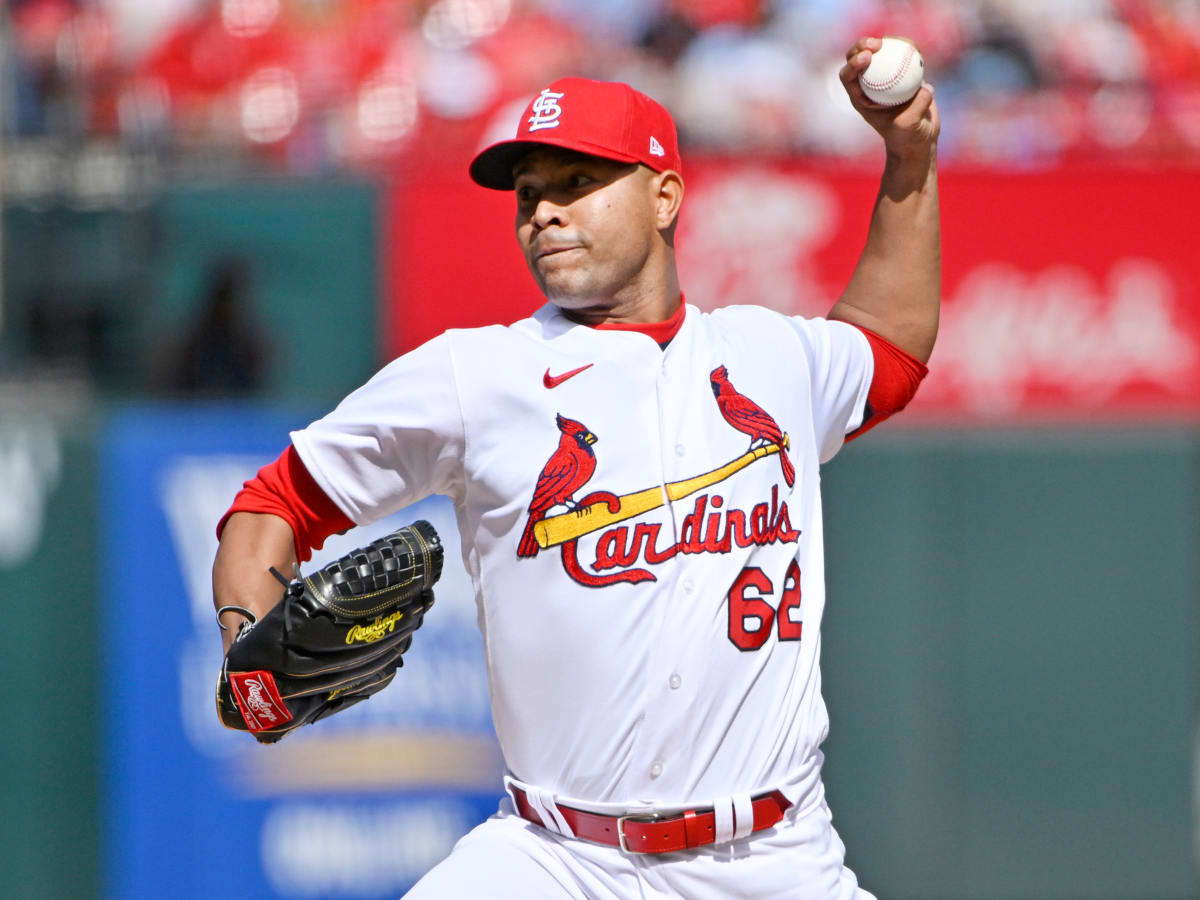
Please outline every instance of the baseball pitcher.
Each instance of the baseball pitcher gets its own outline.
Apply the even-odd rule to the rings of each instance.
[[[819,468],[844,445],[907,405],[924,375],[937,330],[940,274],[936,157],[939,117],[929,85],[899,107],[881,107],[864,98],[857,79],[881,41],[865,37],[850,49],[840,76],[852,104],[881,137],[887,157],[865,247],[844,293],[823,318],[788,317],[759,307],[730,307],[707,314],[687,304],[675,263],[675,229],[685,211],[685,174],[672,118],[664,107],[626,85],[569,77],[553,82],[529,101],[514,137],[481,151],[468,173],[483,188],[512,193],[516,243],[547,303],[516,324],[448,331],[392,362],[320,420],[292,433],[291,445],[243,488],[220,524],[213,587],[227,650],[223,720],[243,728],[242,697],[289,715],[287,689],[268,691],[269,662],[248,662],[238,652],[281,599],[318,618],[325,615],[316,582],[298,577],[284,590],[273,573],[289,573],[332,533],[371,523],[435,492],[453,499],[482,629],[495,726],[508,770],[499,811],[467,835],[411,892],[413,898],[871,898],[848,868],[822,787],[820,746],[828,730],[819,665],[825,585]],[[356,682],[363,663],[335,683],[366,696],[389,680],[432,598],[434,534],[419,529],[395,544],[405,577],[388,581],[378,553],[364,564],[385,592],[403,581],[406,604],[377,622],[347,624],[340,634],[403,633],[390,652],[373,651],[389,668]]]

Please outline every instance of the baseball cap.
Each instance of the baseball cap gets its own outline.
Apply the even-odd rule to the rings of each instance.
[[[560,147],[618,161],[643,163],[656,171],[682,170],[676,130],[672,117],[662,105],[624,83],[597,81],[576,76],[555,80],[530,101],[519,122],[515,138],[491,145],[479,153],[470,165],[470,176],[481,186],[498,190],[513,190],[512,168],[524,153],[539,146]]]

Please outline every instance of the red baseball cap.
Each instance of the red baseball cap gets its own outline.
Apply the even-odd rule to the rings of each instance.
[[[677,133],[672,117],[662,105],[624,83],[599,81],[568,76],[554,82],[531,101],[520,120],[515,138],[492,145],[478,154],[470,165],[470,176],[483,187],[505,191],[514,189],[513,166],[526,152],[539,146],[556,146],[618,161],[643,163],[656,171],[681,170]]]

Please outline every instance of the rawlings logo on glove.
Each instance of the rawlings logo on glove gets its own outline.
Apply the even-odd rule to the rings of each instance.
[[[397,622],[401,620],[405,614],[403,610],[381,618],[365,626],[355,626],[351,628],[346,637],[346,643],[351,644],[359,641],[369,643],[377,641],[386,634],[393,631]]]
[[[292,716],[281,697],[270,672],[260,671],[249,673],[233,673],[229,675],[230,686],[245,719],[248,730],[261,731],[291,720]]]
[[[433,600],[432,588],[442,572],[443,549],[435,529],[423,520],[385,536],[304,578],[299,574],[290,582],[271,569],[285,586],[283,600],[259,620],[243,623],[225,658],[217,686],[217,713],[225,726],[250,732],[262,743],[276,742],[294,729],[340,711],[378,692],[389,684]]]

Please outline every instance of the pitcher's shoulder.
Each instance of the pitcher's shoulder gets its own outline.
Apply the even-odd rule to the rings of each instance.
[[[806,321],[801,317],[788,315],[764,306],[747,304],[720,307],[703,314],[706,320],[717,326],[754,328],[763,327],[778,327],[786,323],[793,323],[797,321]]]
[[[494,324],[468,328],[449,329],[443,334],[455,348],[475,350],[511,345],[515,346],[549,342],[574,325],[567,321],[553,304],[548,303],[529,316],[508,324]]]
[[[788,315],[766,307],[757,305],[731,305],[703,314],[703,322],[712,331],[720,334],[735,335],[762,340],[775,340],[782,339],[794,341],[797,333],[806,330],[814,320],[798,316]]]

